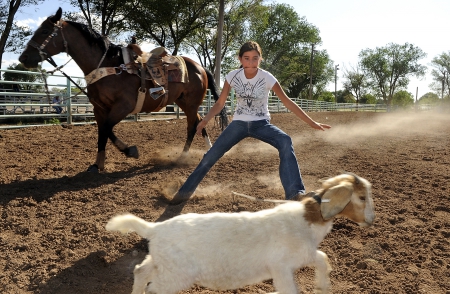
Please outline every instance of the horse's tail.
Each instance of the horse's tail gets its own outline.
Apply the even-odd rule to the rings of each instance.
[[[210,89],[210,91],[215,101],[217,101],[219,97],[218,91],[217,90],[217,86],[214,79],[213,75],[209,70],[205,68],[206,74],[207,74],[208,84],[208,89]],[[220,126],[221,126],[222,131],[227,127],[229,123],[228,121],[227,110],[226,106],[225,104],[219,115]]]

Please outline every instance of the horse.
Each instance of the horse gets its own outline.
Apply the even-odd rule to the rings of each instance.
[[[39,63],[46,60],[56,66],[51,56],[65,52],[74,60],[83,72],[85,76],[101,67],[107,67],[114,68],[118,73],[109,75],[87,85],[87,93],[89,100],[93,105],[94,115],[98,128],[97,154],[95,163],[89,166],[88,171],[93,172],[103,171],[105,166],[105,151],[108,138],[112,141],[115,147],[128,157],[139,158],[139,153],[136,146],[129,146],[116,137],[113,131],[114,126],[132,112],[136,106],[138,93],[145,83],[145,99],[142,106],[141,112],[149,112],[161,109],[160,105],[164,95],[157,99],[151,98],[148,89],[154,85],[152,81],[142,79],[137,75],[122,71],[124,64],[124,60],[121,46],[115,45],[95,31],[83,24],[76,22],[61,20],[62,11],[60,7],[55,14],[47,18],[34,33],[18,60],[27,68],[37,68]],[[190,58],[182,56],[186,65],[188,77],[188,82],[184,83],[176,82],[169,82],[167,87],[168,91],[167,104],[176,103],[185,113],[187,121],[187,138],[183,150],[183,155],[188,152],[196,132],[197,126],[201,119],[198,110],[205,96],[207,89],[210,89],[214,99],[218,99],[217,87],[211,72],[201,66]],[[202,128],[202,135],[208,148],[211,144],[206,130]],[[222,109],[221,120],[226,120],[226,112]]]

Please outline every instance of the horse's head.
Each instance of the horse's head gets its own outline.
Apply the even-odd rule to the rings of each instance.
[[[62,10],[60,7],[54,16],[48,17],[39,27],[35,32],[22,54],[20,55],[19,60],[26,68],[34,68],[38,67],[39,62],[43,61],[50,57],[66,50],[64,39],[60,22],[62,14]]]

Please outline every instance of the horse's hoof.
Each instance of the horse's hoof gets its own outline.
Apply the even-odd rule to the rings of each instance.
[[[96,164],[94,164],[90,166],[89,167],[87,171],[88,172],[97,173],[99,172],[98,165]]]
[[[126,156],[128,157],[132,157],[137,159],[139,158],[139,154],[138,149],[136,146],[131,146],[127,148],[126,152]]]

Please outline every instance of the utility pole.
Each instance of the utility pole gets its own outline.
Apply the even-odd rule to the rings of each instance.
[[[339,70],[339,64],[335,65],[335,107],[337,103],[337,70]]]
[[[314,43],[310,45],[312,46],[311,50],[310,65],[310,74],[309,91],[309,100],[312,100],[312,83],[313,65],[313,60],[314,50],[315,44]]]
[[[215,63],[215,75],[214,75],[217,86],[220,87],[220,81],[221,63],[221,59],[222,39],[223,32],[224,14],[224,0],[220,0],[219,9],[219,24],[217,34],[217,41]]]
[[[416,87],[416,94],[415,105],[415,109],[416,113],[418,109],[418,100],[417,102],[418,94],[418,87]]]
[[[445,71],[443,72],[442,87],[442,94],[441,96],[443,96],[440,98],[444,99],[444,93],[445,81],[445,77],[447,72]]]

